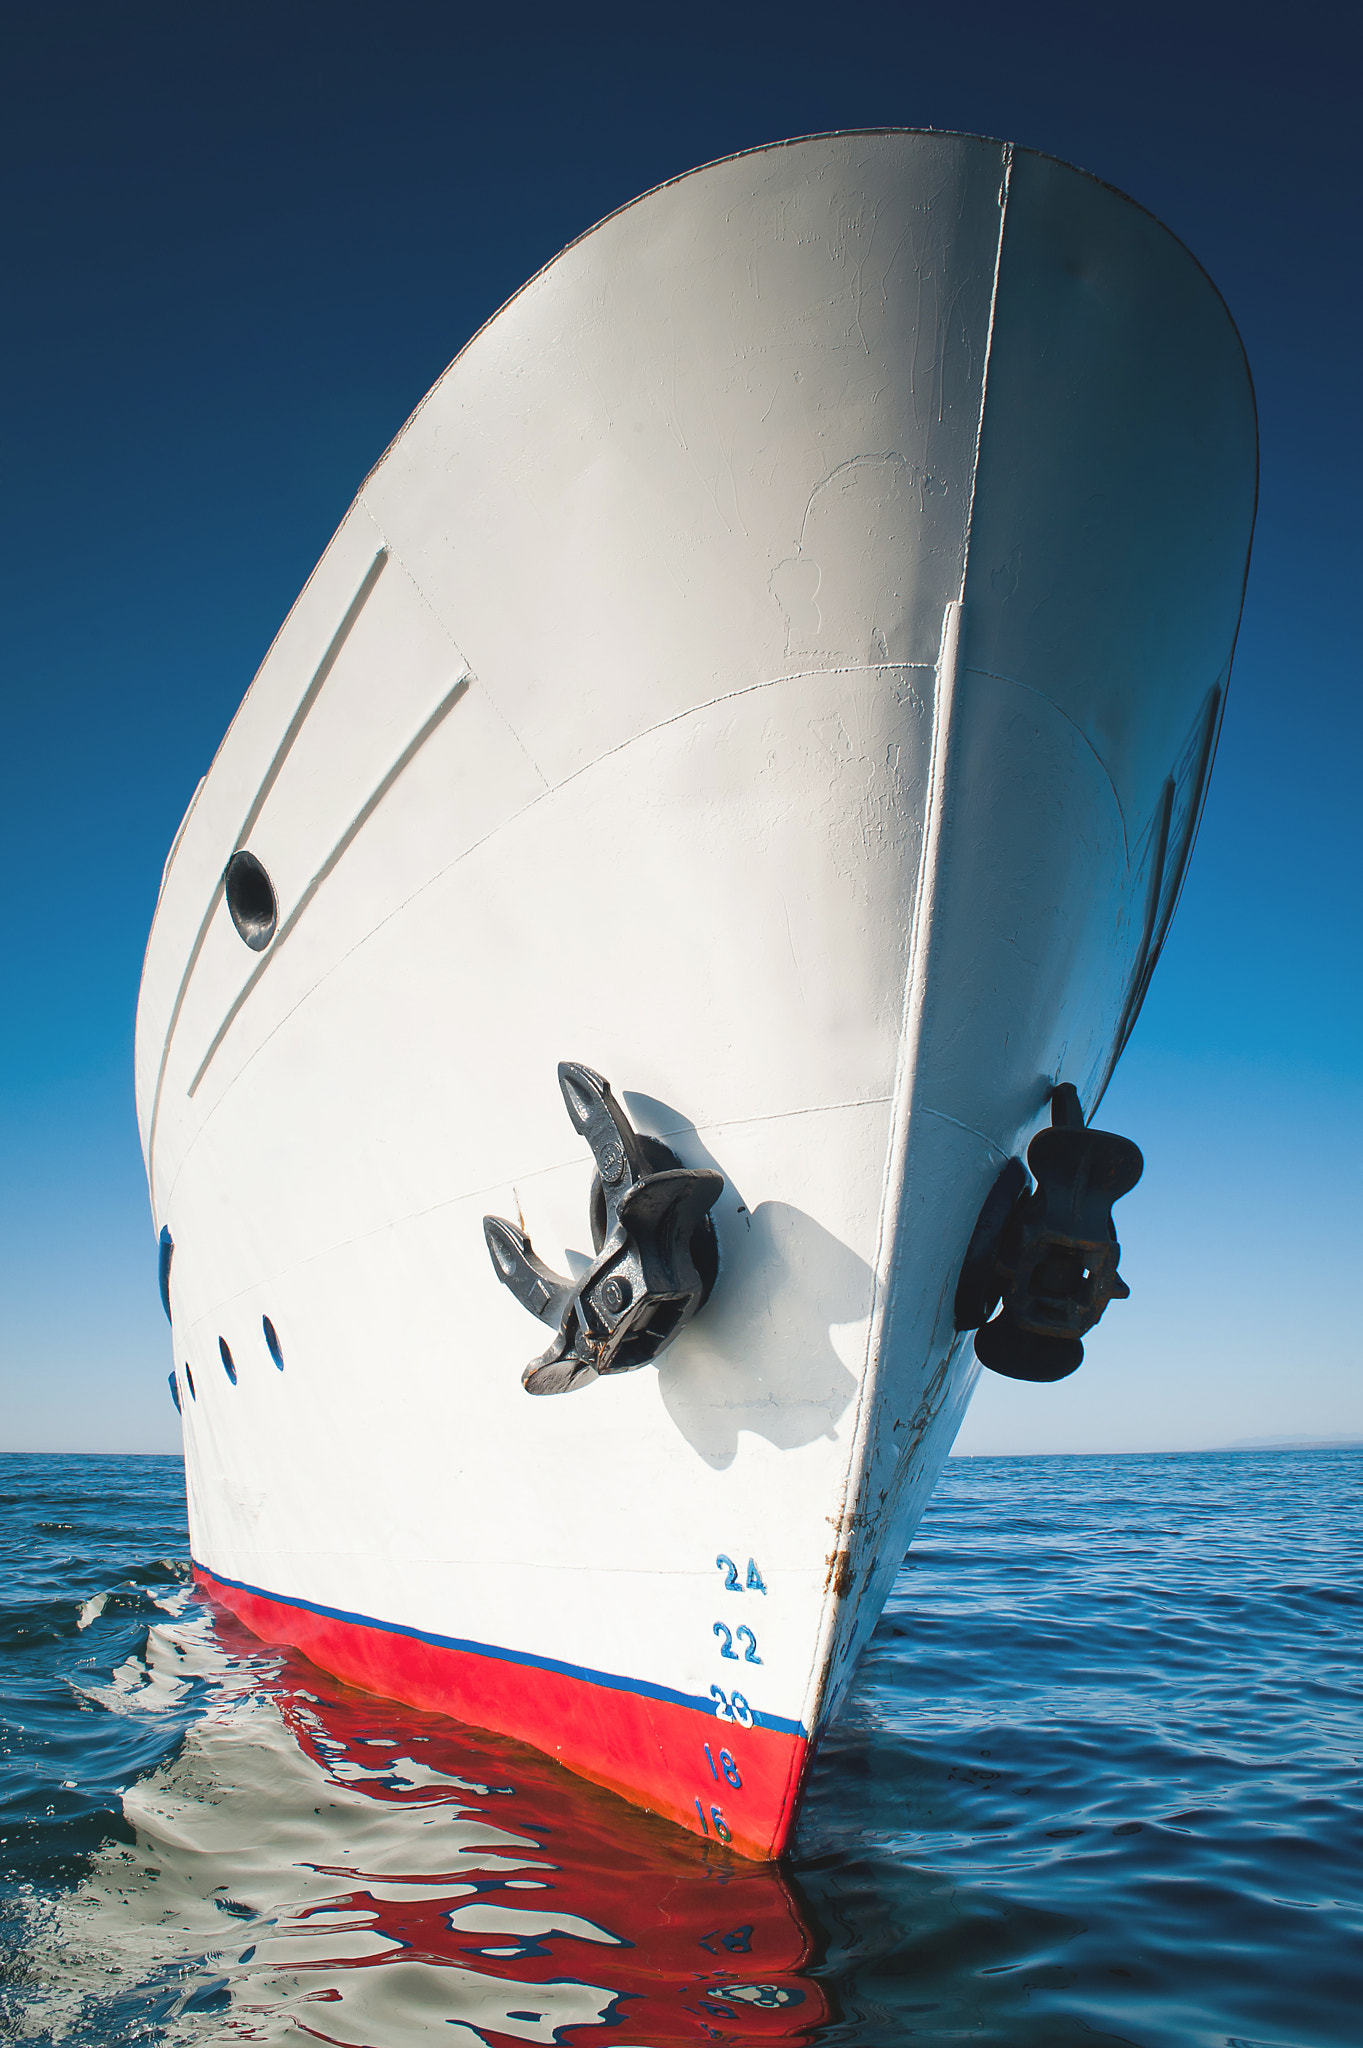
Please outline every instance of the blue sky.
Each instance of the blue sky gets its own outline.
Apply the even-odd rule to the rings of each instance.
[[[1147,1177],[1118,1212],[1133,1300],[1113,1307],[1080,1375],[1056,1389],[1016,1388],[986,1376],[960,1442],[971,1450],[1193,1447],[1275,1435],[1363,1437],[1363,1348],[1356,1309],[1363,1122],[1359,1068],[1360,832],[1358,256],[1354,158],[1361,57],[1356,15],[1342,7],[916,5],[473,10],[454,4],[48,4],[10,20],[0,96],[5,245],[3,775],[6,971],[0,1013],[0,1449],[171,1449],[179,1444],[132,1099],[131,1048],[138,975],[162,861],[181,814],[269,640],[369,466],[448,360],[517,284],[591,222],[661,179],[739,147],[835,126],[931,125],[1003,135],[1077,162],[1133,194],[1185,238],[1224,292],[1245,339],[1258,388],[1263,446],[1260,520],[1240,650],[1212,792],[1179,920],[1101,1121],[1138,1139]]]

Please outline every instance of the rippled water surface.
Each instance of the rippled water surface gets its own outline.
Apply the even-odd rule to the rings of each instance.
[[[1355,2048],[1363,2038],[1363,1595],[1359,1583],[1363,1452],[953,1461],[895,1588],[847,1712],[822,1747],[790,1867],[754,1866],[639,1814],[516,1745],[347,1691],[295,1657],[265,1647],[188,1594],[180,1466],[172,1460],[0,1457],[0,2036],[24,2042],[306,2042],[397,2048],[421,2041],[652,2048],[674,2043],[999,2043],[1014,2048]]]

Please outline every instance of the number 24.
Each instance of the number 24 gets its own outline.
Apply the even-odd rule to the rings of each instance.
[[[716,1558],[716,1567],[725,1571],[724,1590],[743,1592],[744,1587],[739,1579],[737,1565],[727,1554],[719,1554]],[[756,1563],[751,1557],[748,1562],[746,1580],[747,1589],[766,1594],[767,1588]]]

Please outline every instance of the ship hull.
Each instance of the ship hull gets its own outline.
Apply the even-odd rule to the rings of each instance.
[[[204,1587],[254,1628],[360,1686],[532,1742],[577,1771],[752,1856],[784,1848],[813,1743],[839,1704],[980,1370],[951,1313],[956,1274],[984,1195],[1068,1080],[1091,1112],[1132,1024],[1175,904],[1206,785],[1238,619],[1254,498],[1253,403],[1234,327],[1187,251],[1128,201],[1063,166],[967,137],[822,137],[714,165],[629,207],[564,253],[469,344],[371,475],[269,654],[171,850],[138,1009],[138,1098],[156,1223],[173,1241],[169,1283],[194,1553]],[[590,1158],[566,1119],[554,1071],[567,1058],[606,1074],[637,1128],[723,1178],[714,1297],[654,1367],[534,1401],[519,1376],[547,1336],[496,1281],[482,1216],[518,1218],[550,1265],[579,1274],[590,1260]],[[269,870],[279,919],[261,951],[241,943],[219,879],[243,846]]]

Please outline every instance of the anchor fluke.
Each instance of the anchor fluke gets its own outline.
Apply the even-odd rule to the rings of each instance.
[[[711,1210],[724,1187],[723,1175],[709,1169],[687,1169],[667,1146],[634,1130],[605,1080],[584,1065],[564,1061],[557,1071],[569,1117],[592,1151],[597,1169],[591,1193],[590,1221],[596,1258],[578,1283],[552,1272],[536,1255],[528,1235],[502,1218],[484,1217],[484,1234],[496,1274],[524,1308],[556,1329],[554,1341],[522,1374],[522,1384],[534,1395],[574,1391],[601,1376],[632,1370],[655,1361],[707,1300],[719,1263]]]
[[[535,1254],[529,1238],[503,1219],[489,1216],[484,1218],[485,1239],[499,1276],[524,1308],[546,1322],[558,1323],[572,1286],[545,1266]]]

